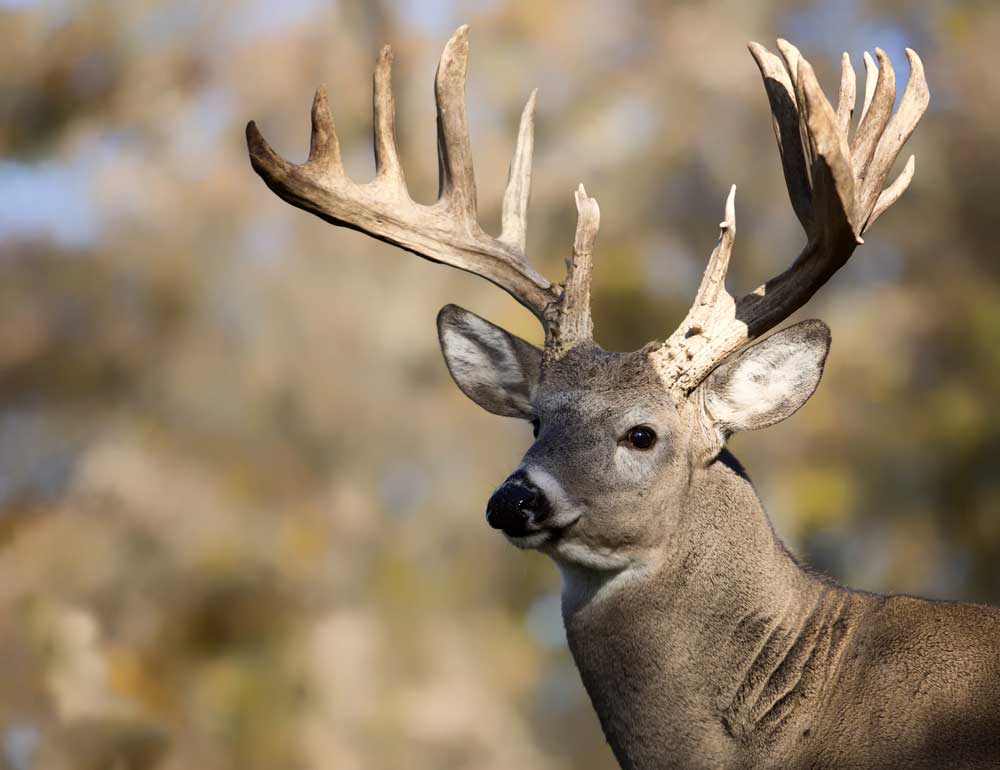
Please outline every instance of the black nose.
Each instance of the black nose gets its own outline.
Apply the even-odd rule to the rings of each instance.
[[[510,476],[497,490],[488,502],[486,516],[491,527],[502,530],[511,535],[525,535],[530,533],[529,524],[538,524],[548,517],[550,510],[546,496],[528,478],[522,471]]]

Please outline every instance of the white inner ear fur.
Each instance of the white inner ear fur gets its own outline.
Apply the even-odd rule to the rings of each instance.
[[[526,376],[506,336],[477,317],[470,314],[463,319],[471,334],[467,336],[450,327],[443,330],[443,343],[454,375],[468,387],[489,390],[501,395],[520,408],[526,410],[530,407],[530,401],[521,393],[516,392],[516,387],[525,384]],[[493,351],[499,360],[492,359],[487,350]]]
[[[705,391],[705,404],[711,418],[719,427],[729,431],[744,430],[765,427],[789,416],[801,406],[814,391],[822,371],[822,364],[826,351],[824,346],[795,341],[783,342],[776,340],[770,344],[766,341],[736,362],[721,383],[716,382]]]

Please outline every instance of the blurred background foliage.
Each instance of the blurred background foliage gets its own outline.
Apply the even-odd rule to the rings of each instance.
[[[483,525],[483,502],[530,442],[530,427],[482,413],[451,384],[438,351],[433,317],[444,302],[459,302],[530,339],[540,338],[532,317],[486,282],[411,257],[292,209],[273,196],[249,169],[241,131],[251,116],[285,156],[305,157],[311,89],[327,81],[349,172],[370,175],[370,74],[379,45],[395,45],[400,147],[412,192],[426,202],[436,191],[432,78],[439,49],[458,23],[473,25],[469,107],[484,223],[494,230],[519,110],[532,87],[541,87],[529,252],[550,278],[560,278],[575,222],[571,191],[582,179],[604,214],[595,279],[597,338],[609,349],[631,349],[669,332],[683,315],[712,246],[726,191],[736,181],[740,227],[730,286],[744,292],[795,256],[802,240],[786,197],[761,83],[744,43],[787,36],[809,55],[833,92],[840,52],[885,47],[906,79],[905,44],[920,51],[929,73],[933,105],[909,148],[919,157],[915,184],[806,312],[831,324],[835,341],[823,386],[805,410],[782,426],[734,441],[782,535],[812,565],[860,588],[1000,603],[1000,262],[994,252],[1000,172],[1000,4],[845,0],[722,2],[427,0],[142,1],[0,0],[0,769],[285,770],[614,768],[563,643],[556,571],[540,556],[515,552]]]

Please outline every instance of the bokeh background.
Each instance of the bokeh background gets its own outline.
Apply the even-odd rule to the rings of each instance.
[[[906,80],[905,44],[918,49],[928,69],[933,104],[909,146],[919,160],[912,189],[872,230],[865,245],[807,309],[833,326],[834,344],[823,385],[808,406],[786,424],[734,441],[782,536],[813,566],[861,588],[1000,603],[1000,271],[996,235],[1000,179],[1000,4],[989,2],[731,0],[724,2],[429,0],[140,1],[0,0],[0,768],[7,770],[612,769],[614,764],[563,643],[556,570],[541,556],[516,552],[483,524],[484,502],[530,442],[531,426],[482,413],[451,384],[438,350],[433,320],[440,305],[456,301],[532,340],[541,335],[527,312],[486,282],[412,257],[292,209],[266,190],[247,163],[242,128],[253,117],[278,150],[295,161],[306,155],[311,91],[326,81],[350,173],[370,176],[370,73],[380,45],[395,45],[399,146],[412,193],[427,202],[436,194],[432,77],[441,47],[456,25],[471,23],[470,117],[484,225],[494,230],[517,118],[531,87],[540,87],[529,253],[551,278],[559,280],[575,223],[572,190],[582,180],[603,206],[594,296],[598,340],[608,349],[632,349],[675,328],[714,244],[727,187],[737,182],[739,231],[729,287],[744,292],[788,263],[803,242],[785,193],[762,86],[745,44],[787,36],[812,59],[829,93],[836,88],[839,54],[884,46]]]

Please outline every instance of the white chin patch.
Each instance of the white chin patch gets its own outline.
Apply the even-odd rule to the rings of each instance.
[[[604,548],[594,548],[579,542],[565,540],[559,542],[555,548],[555,553],[559,560],[575,566],[598,572],[617,572],[629,566],[632,562],[628,557]]]
[[[550,537],[550,533],[544,530],[521,536],[514,536],[505,533],[505,536],[510,543],[519,548],[524,549],[533,549],[537,548],[546,542]]]

